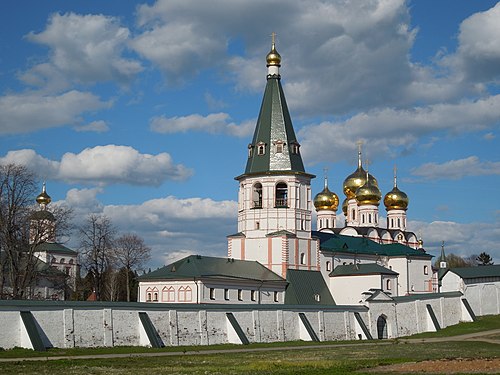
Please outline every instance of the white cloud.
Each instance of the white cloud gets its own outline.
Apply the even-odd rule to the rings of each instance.
[[[186,180],[193,172],[180,164],[174,164],[171,157],[168,153],[161,153],[156,155],[142,154],[133,148],[128,146],[108,145],[85,149],[78,154],[67,153],[62,156],[61,161],[51,161],[37,154],[32,150],[9,151],[5,157],[0,158],[0,163],[7,163],[14,162],[27,165],[36,172],[43,171],[48,179],[77,183],[82,183],[102,185],[121,183],[135,185],[157,186],[168,180]]]
[[[265,56],[270,47],[270,35],[273,30],[278,32],[278,48],[283,58],[282,73],[286,80],[285,86],[290,106],[301,114],[335,113],[382,104],[401,101],[405,87],[411,80],[411,66],[407,58],[416,33],[410,29],[410,19],[405,0],[390,0],[365,2],[275,1],[272,6],[280,12],[269,11],[269,2],[260,0],[250,1],[219,0],[208,3],[190,0],[160,0],[151,5],[143,5],[138,8],[138,24],[146,30],[131,43],[141,55],[155,63],[167,76],[167,80],[181,80],[207,68],[218,66],[226,77],[232,77],[238,89],[260,90],[265,76]],[[233,40],[227,36],[244,40],[245,50],[242,55],[228,55],[229,47]]]
[[[427,163],[415,168],[411,172],[413,175],[420,176],[426,179],[459,179],[468,176],[493,175],[500,175],[500,162],[489,162],[491,161],[481,162],[477,156],[471,156],[467,158],[455,160],[451,160],[441,164],[435,163]]]
[[[62,203],[62,202],[72,209],[74,214],[77,219],[81,221],[87,214],[91,213],[95,213],[102,212],[104,205],[96,197],[104,191],[102,188],[88,188],[80,189],[74,188],[67,191],[64,201],[54,202],[54,204]]]
[[[354,154],[355,140],[362,139],[369,143],[370,157],[385,158],[392,156],[396,153],[411,150],[422,137],[440,131],[446,131],[450,133],[456,133],[476,131],[500,126],[500,94],[475,101],[466,101],[456,104],[437,104],[424,107],[419,107],[409,110],[383,109],[357,114],[342,122],[324,122],[318,125],[311,125],[303,128],[298,132],[301,140],[304,159],[312,163],[323,161],[335,162]]]
[[[109,128],[106,122],[102,120],[97,120],[99,121],[95,121],[88,123],[88,124],[75,127],[75,130],[79,132],[95,132],[99,133],[106,132],[110,129]]]
[[[59,95],[46,95],[39,92],[29,92],[21,94],[11,94],[0,97],[0,134],[28,133],[47,128],[56,127],[79,123],[81,115],[87,112],[109,107],[110,103],[103,102],[96,96],[90,93],[73,90]]]
[[[500,35],[500,2],[493,7],[485,12],[480,12],[472,15],[462,22],[458,36],[459,46],[456,53],[449,56],[445,56],[442,61],[443,65],[452,67],[463,79],[474,82],[500,82],[500,38],[497,37]]]
[[[143,69],[139,61],[123,57],[124,51],[127,47],[130,32],[127,28],[120,26],[118,18],[101,15],[79,15],[74,13],[56,14],[50,16],[46,29],[38,34],[32,32],[26,36],[30,41],[48,46],[50,50],[49,62],[34,67],[25,74],[24,81],[33,84],[46,81],[47,75],[54,76],[52,70],[55,70],[63,76],[65,80],[72,82],[92,83],[100,81],[116,80],[121,83],[127,83],[138,73]]]
[[[164,116],[158,116],[151,119],[150,123],[150,127],[152,131],[160,133],[184,133],[190,131],[200,131],[214,134],[215,133],[224,133],[234,135],[239,137],[248,136],[253,130],[256,121],[246,121],[239,125],[229,121],[231,117],[226,113],[214,113],[206,116],[202,116],[198,114],[168,118]]]
[[[409,221],[409,228],[416,233],[421,233],[424,241],[424,247],[428,253],[439,257],[442,241],[445,241],[445,253],[448,254],[452,253],[464,257],[474,254],[478,254],[484,251],[490,254],[493,258],[496,264],[500,264],[500,248],[497,240],[500,235],[500,227],[498,222],[489,223],[484,222],[459,223],[451,221],[436,221],[428,223],[415,221]]]
[[[133,231],[140,234],[153,249],[153,263],[163,265],[182,255],[197,254],[223,256],[227,255],[227,235],[236,232],[237,203],[233,201],[217,201],[199,198],[179,199],[170,195],[169,197],[150,200],[138,205],[114,205],[105,207],[103,213],[110,218],[119,230]]]
[[[483,136],[483,140],[484,139],[488,141],[490,141],[496,138],[495,134],[491,132],[487,133]]]

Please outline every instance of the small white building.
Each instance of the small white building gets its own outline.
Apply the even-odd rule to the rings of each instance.
[[[397,283],[398,273],[375,263],[358,263],[354,264],[337,266],[330,274],[330,290],[332,291],[334,300],[337,304],[354,305],[363,303],[363,294],[371,289],[375,288],[379,289],[389,296],[397,296]]]
[[[209,257],[198,255],[192,255],[157,270],[144,275],[139,278],[139,302],[163,303],[228,304],[283,304],[285,290],[288,282],[256,261],[245,261],[228,258]]]
[[[465,267],[445,269],[440,278],[440,292],[459,291],[464,294],[475,314],[481,316],[481,315],[500,314],[500,265],[484,265],[486,266]]]

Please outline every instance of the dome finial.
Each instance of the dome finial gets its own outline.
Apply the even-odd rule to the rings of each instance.
[[[361,140],[356,141],[358,148],[358,168],[362,168],[362,149],[363,141]]]
[[[338,207],[339,203],[339,199],[336,193],[330,191],[328,187],[328,183],[327,174],[328,168],[325,167],[323,170],[325,175],[324,176],[324,187],[323,191],[317,194],[314,198],[313,202],[315,207],[317,211],[323,210],[327,210],[336,211]]]
[[[50,204],[51,200],[51,198],[46,192],[46,184],[44,181],[42,187],[42,192],[37,196],[36,201],[40,206],[41,210],[45,210],[48,204]]]
[[[397,185],[397,167],[395,163],[393,170],[394,172],[394,186],[396,189]]]
[[[281,61],[281,57],[279,53],[277,52],[276,48],[275,37],[276,39],[276,34],[274,31],[271,35],[272,39],[272,44],[271,51],[267,54],[266,58],[268,70],[268,77],[276,76],[279,77],[279,69]]]

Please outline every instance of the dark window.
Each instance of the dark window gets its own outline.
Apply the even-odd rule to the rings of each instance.
[[[253,204],[253,208],[258,208],[258,209],[262,208],[262,184],[260,183],[256,183],[253,188],[253,198],[252,196]]]
[[[281,182],[276,185],[276,189],[275,194],[276,192],[275,199],[275,207],[281,208],[285,208],[288,207],[288,188],[286,183],[282,182]]]

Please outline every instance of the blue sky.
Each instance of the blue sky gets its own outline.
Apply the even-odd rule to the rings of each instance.
[[[265,57],[270,48],[270,33],[277,32],[277,48],[282,57],[282,82],[307,171],[318,176],[313,182],[314,194],[322,189],[324,168],[328,168],[329,187],[343,199],[342,180],[356,168],[356,141],[363,140],[364,155],[384,194],[392,188],[393,165],[398,167],[398,186],[410,196],[409,229],[421,234],[428,252],[437,255],[444,239],[447,252],[463,255],[487,251],[500,263],[500,194],[499,128],[500,124],[500,5],[493,1],[376,0],[357,2],[215,0],[207,3],[193,0],[139,1],[70,1],[6,0],[0,4],[0,163],[25,163],[47,182],[47,190],[55,203],[65,203],[74,208],[76,225],[89,213],[105,213],[121,232],[138,232],[153,249],[152,268],[191,253],[225,256],[227,235],[236,232],[237,183],[233,179],[244,171],[247,153],[266,81]],[[75,235],[68,244],[78,247]]]

